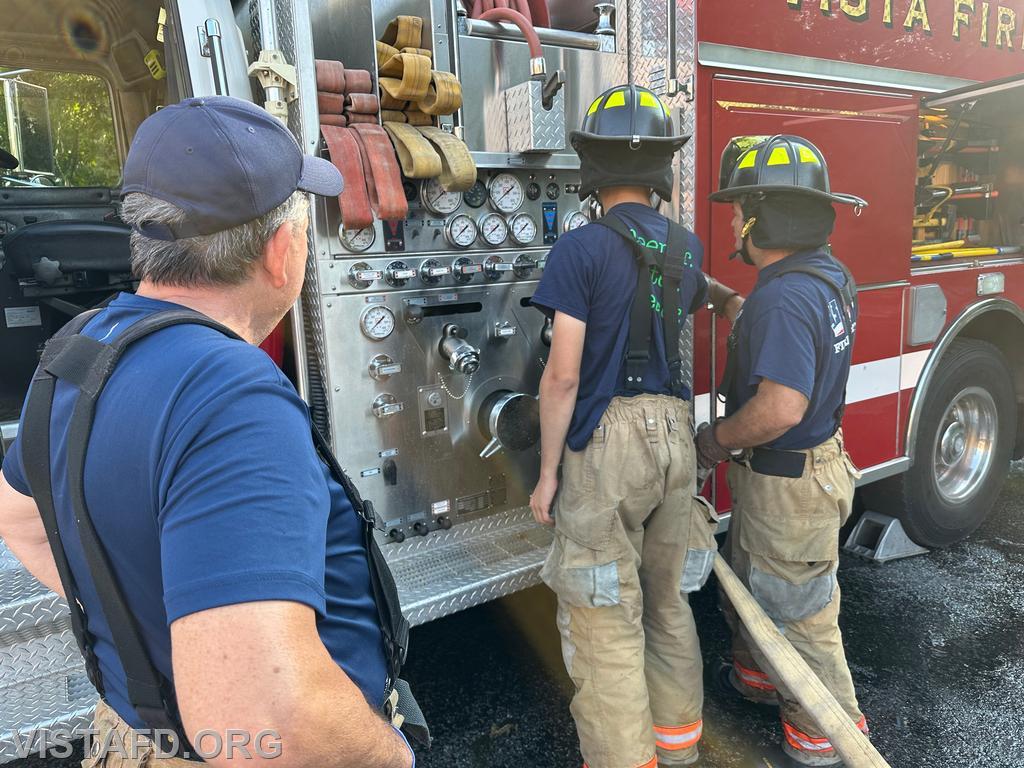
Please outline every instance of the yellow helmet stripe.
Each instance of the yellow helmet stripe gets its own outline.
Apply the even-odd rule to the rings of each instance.
[[[816,154],[807,147],[805,146],[800,146],[798,151],[799,157],[799,161],[802,163],[808,163],[821,164]]]
[[[757,150],[748,150],[741,158],[737,167],[741,169],[746,168],[754,167],[758,154]]]
[[[599,97],[593,101],[588,110],[587,113],[588,116],[596,113],[600,105],[601,97]]]
[[[766,164],[770,166],[777,165],[787,165],[791,162],[789,154],[786,148],[782,146],[776,146],[773,150]]]
[[[626,106],[625,91],[623,90],[617,90],[610,94],[603,106],[604,109],[615,107]]]

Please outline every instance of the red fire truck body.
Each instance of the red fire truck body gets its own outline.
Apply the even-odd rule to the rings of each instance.
[[[1023,41],[1015,10],[990,2],[918,0],[801,1],[696,0],[695,131],[700,140],[696,150],[695,225],[707,245],[709,273],[745,294],[753,287],[756,270],[726,256],[734,250],[730,206],[709,204],[706,196],[719,186],[719,157],[729,140],[739,135],[789,133],[810,138],[825,152],[834,189],[861,195],[871,205],[859,212],[839,205],[832,250],[852,271],[859,285],[860,313],[843,425],[850,454],[864,472],[863,485],[909,471],[940,486],[950,513],[935,531],[920,519],[910,526],[922,544],[947,544],[985,516],[984,484],[998,482],[978,467],[998,451],[992,434],[972,424],[971,402],[935,404],[934,380],[953,341],[969,337],[996,346],[1018,379],[1024,327],[1024,261],[1017,255],[910,262],[915,235],[915,195],[918,185],[920,119],[929,101],[941,102],[941,92],[1024,72]],[[986,112],[986,128],[1005,132],[991,173],[1002,193],[993,212],[1002,246],[1020,246],[1019,152],[1005,131],[1012,118],[1002,108]],[[728,322],[703,316],[696,320],[694,374],[697,420],[709,418],[725,359]],[[868,496],[880,511],[904,512],[899,478],[876,487]],[[1018,443],[1019,426],[1014,409],[994,408],[1000,439]],[[952,122],[961,104],[977,98],[970,93],[947,101]],[[728,506],[721,474],[716,490],[719,507]],[[940,419],[922,423],[923,413],[938,408],[945,414]],[[1003,93],[1011,83],[979,91]]]

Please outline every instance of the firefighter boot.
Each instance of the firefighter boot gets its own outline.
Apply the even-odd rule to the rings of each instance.
[[[722,662],[715,672],[713,681],[716,690],[732,699],[740,699],[746,702],[763,706],[778,707],[779,703],[775,687],[770,682],[767,675],[757,670],[743,667],[738,662],[731,664]]]

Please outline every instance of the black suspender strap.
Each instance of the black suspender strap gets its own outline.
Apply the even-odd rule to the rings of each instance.
[[[171,326],[188,323],[210,327],[234,339],[241,339],[235,332],[199,312],[185,309],[157,312],[134,324],[107,345],[80,333],[95,311],[76,317],[48,342],[32,383],[20,441],[27,482],[40,511],[62,583],[71,608],[72,629],[85,659],[90,680],[103,696],[102,678],[87,629],[88,623],[68,561],[57,522],[50,467],[50,427],[53,398],[58,378],[79,389],[69,425],[67,468],[70,500],[83,553],[126,678],[129,702],[146,724],[160,738],[161,750],[181,754],[181,749],[189,750],[171,686],[153,665],[88,510],[84,479],[85,462],[96,406],[105,386],[125,349],[145,336]],[[364,501],[334,457],[327,442],[314,426],[311,435],[320,455],[362,519],[367,560],[388,662],[387,695],[395,684],[408,647],[409,624],[401,612],[396,584],[373,534],[376,516],[370,501]]]
[[[637,239],[637,235],[613,212],[595,222],[610,229],[626,239],[632,248],[638,265],[637,283],[629,314],[629,337],[625,357],[625,385],[627,389],[640,391],[643,377],[647,370],[652,348],[652,297],[651,282],[657,272],[662,278],[662,319],[666,358],[674,392],[680,384],[681,363],[678,347],[680,329],[684,318],[679,300],[679,292],[683,269],[682,254],[688,244],[689,232],[676,222],[668,220],[668,235],[664,252],[644,247]]]

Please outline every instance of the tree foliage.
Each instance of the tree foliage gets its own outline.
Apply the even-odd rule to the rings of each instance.
[[[105,81],[95,76],[77,73],[35,71],[20,75],[19,79],[47,89],[53,157],[53,169],[63,186],[116,186],[119,180],[121,168],[116,144],[109,88]],[[0,131],[6,136],[6,125]]]

